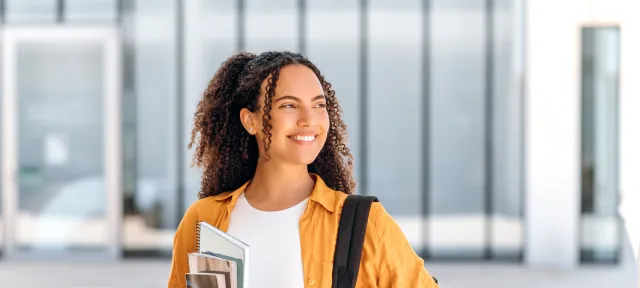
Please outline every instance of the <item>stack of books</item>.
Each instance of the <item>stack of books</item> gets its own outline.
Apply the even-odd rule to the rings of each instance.
[[[185,275],[188,288],[248,288],[248,272],[249,246],[241,241],[205,222],[198,222],[196,240],[197,252],[188,254],[189,272]]]

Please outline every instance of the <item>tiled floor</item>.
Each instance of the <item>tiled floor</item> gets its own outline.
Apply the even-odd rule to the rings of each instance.
[[[428,270],[438,278],[442,288],[513,288],[558,288],[587,287],[638,288],[638,268],[630,242],[625,241],[623,262],[618,266],[602,265],[586,265],[572,271],[545,270],[529,268],[516,264],[474,263],[426,263]],[[141,261],[127,260],[119,262],[30,262],[26,261],[18,262],[0,261],[0,288],[124,288],[157,287],[167,287],[167,279],[171,263],[166,260]]]
[[[477,263],[471,264],[441,264],[427,263],[428,269],[439,278],[442,288],[477,288],[481,287],[496,288],[545,288],[598,287],[633,288],[637,287],[637,270],[632,258],[622,266],[612,267],[601,266],[583,267],[578,270],[569,272],[535,270],[513,265]],[[7,288],[60,288],[64,287],[91,288],[113,288],[166,287],[166,281],[168,274],[170,263],[166,261],[126,261],[118,263],[50,263],[40,262],[0,263],[0,287]]]

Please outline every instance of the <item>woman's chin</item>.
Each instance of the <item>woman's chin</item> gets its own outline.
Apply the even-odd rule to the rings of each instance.
[[[312,163],[316,160],[318,155],[316,154],[314,155],[297,155],[295,156],[290,158],[288,162],[293,163],[291,164],[308,165]]]

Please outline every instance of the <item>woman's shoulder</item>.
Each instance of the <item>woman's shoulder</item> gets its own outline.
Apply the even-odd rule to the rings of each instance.
[[[341,210],[347,198],[351,195],[356,195],[354,194],[348,194],[340,191],[332,190],[335,196],[336,202],[336,206]],[[384,211],[384,207],[379,200],[377,201],[372,203],[370,215],[372,214],[376,214],[382,211]]]
[[[215,196],[211,196],[199,199],[193,202],[187,209],[185,213],[185,217],[193,218],[197,219],[201,217],[198,216],[202,214],[203,211],[210,211],[224,205],[225,201],[219,201],[219,197],[224,195],[217,195]],[[230,193],[231,192],[226,192],[222,194]]]
[[[368,218],[368,225],[374,229],[367,229],[367,232],[381,233],[387,229],[389,225],[396,225],[395,220],[387,212],[382,203],[378,199],[378,201],[372,203]],[[347,198],[348,198],[350,194],[334,190],[335,197],[336,201],[336,207],[338,211],[341,211]]]

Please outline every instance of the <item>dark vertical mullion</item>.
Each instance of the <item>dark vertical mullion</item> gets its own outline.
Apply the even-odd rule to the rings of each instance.
[[[430,154],[431,150],[430,127],[430,119],[431,113],[430,104],[430,87],[431,81],[430,66],[431,54],[430,49],[431,25],[431,0],[422,0],[422,44],[422,76],[421,80],[422,86],[422,123],[423,127],[422,144],[422,189],[423,193],[422,198],[422,228],[423,242],[422,240],[423,250],[422,256],[426,259],[430,257],[430,250],[428,245],[430,206],[430,163],[431,159]]]
[[[587,156],[593,154],[593,147],[587,145],[587,140],[591,143],[596,142],[584,138],[589,134],[588,131],[592,130],[588,115],[592,107],[591,95],[586,91],[590,91],[587,86],[593,82],[585,71],[591,70],[592,62],[587,55],[593,53],[593,45],[589,45],[591,33],[584,26],[581,29],[581,71],[581,116],[580,114],[581,122],[581,142],[580,161],[582,171],[587,170],[586,163]],[[593,187],[592,177],[588,177],[583,172],[581,175],[581,216],[593,208],[592,203],[584,200],[587,199],[593,199],[587,196],[592,191]],[[579,244],[580,257],[580,261],[585,263],[585,257],[592,251],[587,251]],[[578,235],[582,235],[582,228],[580,224],[578,227],[579,232]]]
[[[132,211],[136,211],[135,199],[139,196],[137,187],[139,173],[138,172],[138,149],[139,141],[137,116],[138,112],[138,94],[136,93],[135,78],[135,39],[132,35],[135,28],[132,22],[124,16],[128,13],[133,13],[134,7],[131,1],[124,2],[118,1],[117,11],[120,34],[122,42],[122,59],[120,60],[122,67],[122,95],[126,98],[122,99],[125,124],[123,128],[123,132],[129,140],[124,142],[124,149],[128,149],[123,153],[134,157],[124,157],[123,169],[125,185],[132,190],[131,198],[124,197],[124,211],[123,217]],[[138,253],[123,245],[122,250],[124,257],[131,257],[132,253]]]
[[[359,169],[360,173],[359,190],[362,195],[368,195],[367,170],[368,161],[367,157],[368,153],[368,113],[368,78],[368,10],[369,3],[368,0],[360,0],[360,20],[359,63],[359,83],[360,93],[359,97],[360,101],[360,156],[360,165]]]
[[[237,44],[236,50],[239,51],[243,51],[245,48],[245,0],[237,0],[237,16],[238,14],[237,21]]]
[[[56,20],[58,23],[62,23],[64,20],[65,1],[63,0],[59,0],[57,1],[56,10]]]
[[[5,20],[5,4],[5,0],[0,0],[0,24],[4,24]]]
[[[526,142],[527,138],[526,132],[527,122],[527,99],[526,88],[527,82],[523,72],[526,71],[528,62],[526,55],[527,55],[526,39],[527,27],[527,14],[524,5],[525,0],[522,0],[518,6],[520,8],[516,11],[518,14],[518,23],[520,38],[519,36],[520,46],[519,57],[522,57],[522,67],[518,74],[519,78],[518,96],[520,101],[519,110],[520,119],[519,132],[520,143],[519,147],[520,151],[520,164],[520,174],[519,188],[520,200],[520,220],[524,225],[526,218],[527,201],[525,198],[527,188],[526,187],[525,176],[527,171],[526,165],[527,157],[525,152],[528,147]],[[524,262],[527,235],[526,229],[522,229],[522,241],[519,253],[519,261]]]
[[[123,13],[123,0],[117,0],[115,1],[116,15],[116,23],[120,24],[122,23]]]
[[[485,148],[485,189],[484,193],[485,209],[485,236],[486,242],[484,254],[485,259],[491,259],[493,256],[492,240],[493,224],[492,218],[494,209],[493,204],[494,185],[493,176],[493,93],[494,78],[493,59],[494,46],[493,48],[493,23],[494,19],[493,6],[493,0],[486,0],[485,5],[485,85]]]
[[[307,9],[306,4],[306,0],[298,0],[298,24],[297,22],[298,30],[298,52],[304,55],[306,52],[306,32],[307,27],[306,22],[306,11]]]
[[[183,212],[185,208],[184,202],[185,192],[184,186],[185,184],[185,170],[183,166],[185,163],[185,152],[183,148],[185,148],[183,140],[184,134],[183,114],[184,112],[184,101],[183,97],[184,93],[184,47],[185,43],[184,30],[184,3],[180,0],[176,0],[176,44],[176,50],[175,54],[176,60],[176,84],[175,89],[176,97],[175,101],[176,105],[176,142],[177,152],[176,157],[177,165],[176,176],[177,202],[176,200],[177,211]],[[176,218],[177,222],[176,227],[178,226],[181,220],[179,214]]]

